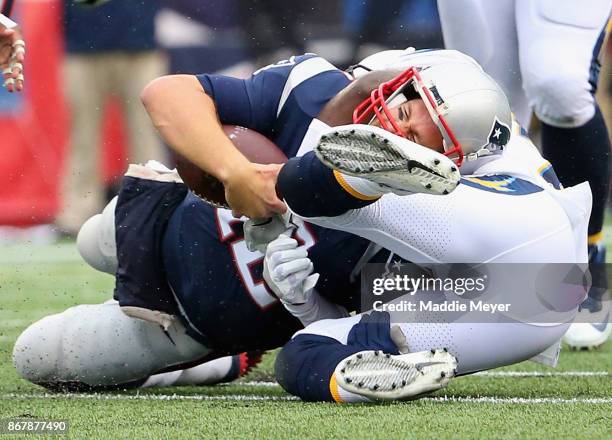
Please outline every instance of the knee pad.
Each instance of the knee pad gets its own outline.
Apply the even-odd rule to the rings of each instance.
[[[580,72],[564,71],[562,69],[544,74],[538,74],[535,81],[531,75],[524,75],[524,86],[530,105],[540,120],[552,126],[563,128],[572,128],[582,126],[594,117],[595,111],[595,100],[587,77]]]
[[[93,387],[104,387],[131,382],[142,379],[171,365],[190,361],[205,354],[206,349],[186,335],[178,322],[166,335],[159,326],[139,319],[131,318],[123,314],[116,302],[94,305],[82,305],[70,308],[61,313],[44,318],[31,325],[17,339],[13,352],[13,363],[18,373],[28,381],[46,386],[53,386],[64,383],[78,383]]]
[[[80,229],[77,238],[77,248],[81,256],[89,265],[98,270],[104,272],[114,275],[118,266],[117,257],[117,251],[115,233],[115,209],[117,201],[117,196],[104,208],[103,213],[95,215],[87,220]]]

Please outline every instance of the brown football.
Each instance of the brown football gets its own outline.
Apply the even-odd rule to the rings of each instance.
[[[256,131],[239,126],[229,125],[223,125],[223,130],[239,151],[252,162],[262,164],[270,164],[285,163],[288,157],[270,140]],[[215,206],[228,208],[223,185],[219,180],[203,171],[185,158],[177,155],[175,159],[178,172],[185,183],[196,195]]]

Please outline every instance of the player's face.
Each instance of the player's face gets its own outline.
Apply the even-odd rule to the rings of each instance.
[[[398,106],[389,109],[396,122],[406,138],[416,143],[443,153],[444,152],[442,135],[434,123],[423,101],[419,99],[412,99]],[[378,120],[374,120],[373,125],[381,126]]]

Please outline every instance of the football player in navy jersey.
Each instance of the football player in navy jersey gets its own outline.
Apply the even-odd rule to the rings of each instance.
[[[100,214],[87,221],[79,234],[78,247],[85,258],[93,267],[116,275],[115,300],[105,304],[77,306],[34,323],[19,337],[14,350],[15,365],[22,376],[33,382],[49,386],[81,385],[99,387],[137,383],[170,367],[179,370],[187,365],[223,355],[281,346],[301,325],[300,321],[286,311],[264,283],[262,277],[263,253],[248,250],[243,235],[243,221],[233,218],[230,211],[213,208],[190,193],[176,175],[158,164],[150,167],[131,166],[124,179],[119,197]],[[227,165],[216,169],[216,175],[230,188],[241,183],[233,180],[232,160],[249,165],[247,173],[236,173],[242,178],[276,172],[276,166],[250,166],[223,133],[219,134],[205,123],[192,124],[194,114],[217,125],[217,112],[222,123],[247,125],[268,136],[290,157],[297,154],[310,127],[326,102],[350,83],[347,75],[316,55],[305,55],[259,70],[247,81],[212,75],[169,77],[148,87],[142,97],[164,135],[173,144],[200,146],[190,129],[216,145],[203,160]],[[321,277],[317,287],[321,300],[302,307],[301,321],[305,324],[338,312],[338,307],[325,299],[326,292],[341,295],[332,302],[345,305],[342,314],[355,309],[355,277],[350,274],[370,243],[344,233],[300,224],[292,234],[308,253]],[[179,83],[171,100],[184,100],[177,113],[161,111],[149,96],[160,89],[158,85]],[[263,207],[281,210],[285,207],[275,196]],[[194,101],[203,107],[194,112]]]
[[[145,166],[131,165],[123,180],[119,195],[103,211],[86,222],[79,233],[77,246],[82,256],[92,267],[116,276],[114,299],[102,304],[76,306],[36,322],[22,333],[14,347],[14,364],[21,375],[32,382],[51,388],[77,389],[184,384],[206,384],[234,379],[251,359],[249,355],[237,356],[243,352],[259,352],[281,346],[301,327],[319,319],[348,315],[348,311],[356,309],[359,289],[354,269],[368,248],[369,242],[346,233],[304,224],[300,219],[292,222],[290,234],[315,264],[307,270],[321,273],[314,300],[300,306],[291,315],[263,281],[263,253],[246,248],[244,220],[234,218],[229,210],[213,207],[190,192],[176,173],[156,162]]]
[[[97,387],[142,382],[146,378],[169,368],[176,369],[224,354],[281,346],[301,324],[285,310],[260,278],[263,254],[249,251],[242,236],[242,222],[232,217],[229,211],[214,209],[199,200],[167,169],[154,165],[147,167],[132,166],[128,171],[118,200],[84,224],[78,240],[82,256],[96,268],[116,275],[115,303],[78,306],[35,323],[21,335],[14,348],[15,365],[23,377],[40,384],[83,384]],[[235,213],[243,213],[240,203],[259,203],[256,209],[243,212],[259,217],[286,209],[277,198],[268,176],[275,178],[279,166],[251,165],[233,146],[218,124],[239,124],[255,129],[273,140],[289,158],[309,150],[321,124],[316,117],[327,112],[326,120],[339,119],[338,112],[325,107],[347,85],[356,91],[353,101],[393,74],[374,75],[363,82],[351,82],[351,77],[316,55],[307,54],[261,69],[246,81],[215,75],[165,77],[152,83],[143,93],[143,101],[165,140],[201,167],[213,167],[212,173],[224,183]],[[330,315],[337,317],[356,307],[350,292],[355,292],[355,266],[373,256],[384,259],[390,254],[364,240],[338,231],[298,226],[293,235],[314,263],[306,272],[317,271],[322,276],[317,285],[320,300],[307,302],[291,312],[305,324]],[[257,187],[249,194],[240,194],[245,179]],[[350,99],[343,112],[348,120],[355,104]],[[330,292],[332,302],[346,305],[342,310],[324,298]],[[206,153],[194,158],[193,151]]]

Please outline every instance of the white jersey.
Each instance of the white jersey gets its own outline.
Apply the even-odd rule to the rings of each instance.
[[[451,194],[444,196],[418,194],[403,196],[388,194],[369,206],[334,217],[319,217],[306,219],[321,226],[347,231],[364,237],[411,261],[426,267],[438,263],[587,263],[587,227],[591,206],[591,193],[587,182],[568,189],[556,189],[551,180],[552,168],[527,138],[516,133],[502,154],[487,162],[462,179],[462,183]],[[557,359],[560,339],[567,329],[576,309],[570,311],[556,323],[514,322],[429,322],[426,315],[406,323],[400,313],[397,319],[392,312],[392,322],[398,322],[413,352],[446,346],[459,360],[458,373],[463,374],[511,364],[529,359],[555,366]],[[346,344],[348,334],[362,316],[358,315],[350,318],[317,321],[300,332],[327,336]]]
[[[549,164],[526,137],[515,134],[502,155],[486,163],[464,178],[455,191],[445,196],[418,194],[403,196],[388,194],[375,203],[359,210],[352,210],[337,217],[308,218],[307,220],[321,226],[347,231],[366,238],[413,262],[426,266],[433,263],[480,263],[491,262],[534,263],[582,263],[587,261],[587,226],[591,205],[591,193],[587,183],[566,189],[557,189],[544,178],[551,168]]]
[[[512,137],[502,154],[480,159],[461,168],[463,176],[461,184],[450,194],[443,196],[420,194],[401,196],[387,194],[374,203],[359,210],[352,210],[336,217],[318,217],[305,219],[315,224],[360,235],[408,260],[425,267],[445,263],[587,263],[587,228],[592,199],[588,182],[566,189],[561,188],[549,162],[545,160],[527,137],[520,135],[520,127],[515,122]],[[458,373],[463,374],[503,366],[529,359],[555,366],[560,339],[568,327],[576,308],[570,311],[556,323],[514,322],[431,322],[425,317],[408,322],[392,316],[392,321],[399,324],[412,351],[446,347],[459,359]],[[400,68],[409,65],[421,66],[450,60],[474,63],[472,59],[456,51],[438,51],[418,52],[407,50],[377,54],[361,63],[369,69]],[[315,322],[297,334],[322,334],[346,344],[348,335],[361,316]],[[312,126],[310,140],[316,138],[317,127]],[[353,72],[358,76],[369,70],[361,69]]]

